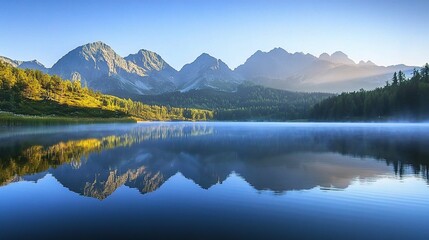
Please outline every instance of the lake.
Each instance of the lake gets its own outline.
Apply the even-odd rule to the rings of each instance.
[[[295,123],[223,123],[155,122],[134,124],[106,124],[0,128],[0,239],[60,239],[117,238],[146,239],[175,238],[198,239],[288,239],[429,239],[429,124]]]

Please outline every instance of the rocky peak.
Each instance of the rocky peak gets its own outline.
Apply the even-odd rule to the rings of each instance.
[[[198,57],[191,63],[184,66],[181,71],[194,70],[199,70],[206,69],[215,70],[232,71],[224,62],[206,53],[203,53]]]
[[[28,69],[32,69],[39,70],[43,72],[47,72],[48,70],[43,64],[36,60],[31,60],[33,61],[23,61],[20,65],[19,63],[19,68]]]
[[[191,89],[199,89],[206,88],[221,89],[225,90],[226,89],[231,90],[235,89],[237,83],[241,81],[239,77],[222,61],[213,57],[206,53],[204,53],[199,56],[191,63],[185,65],[179,72],[179,77],[182,88],[181,91],[187,91]]]
[[[206,53],[203,53],[199,56],[198,56],[194,62],[194,63],[197,62],[203,62],[205,63],[212,62],[212,63],[217,61],[217,59]]]
[[[275,48],[268,52],[268,54],[278,55],[282,55],[289,54],[285,49],[278,47],[276,48]]]
[[[29,61],[25,61],[13,60],[9,58],[0,56],[0,61],[6,62],[14,67],[17,67],[23,69],[32,69],[39,70],[43,72],[48,72],[48,70],[43,64],[36,60]]]
[[[131,54],[124,58],[125,59],[134,63],[138,66],[148,71],[160,71],[164,69],[175,70],[163,60],[161,56],[154,52],[148,50],[142,49],[135,54]]]
[[[19,64],[17,63],[19,62],[6,57],[0,56],[0,61],[5,63],[9,64],[14,67],[18,67]]]
[[[141,76],[145,76],[145,72],[134,64],[127,61],[120,56],[108,45],[99,41],[97,42],[89,43],[76,48],[68,53],[57,62],[52,68],[53,73],[55,73],[64,76],[63,72],[70,72],[79,69],[81,69],[77,72],[86,71],[88,75],[105,75],[110,76],[116,74],[120,71],[135,73]]]

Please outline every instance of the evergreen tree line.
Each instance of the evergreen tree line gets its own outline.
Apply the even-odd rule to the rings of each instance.
[[[411,77],[407,78],[403,72],[394,73],[391,81],[387,81],[385,86],[369,91],[362,90],[346,93],[331,97],[315,105],[311,111],[310,118],[314,120],[320,120],[324,121],[335,120],[393,120],[409,120],[416,121],[429,119],[429,65],[427,63],[421,70],[414,69]]]
[[[239,86],[235,92],[228,92],[209,89],[193,90],[186,92],[175,92],[158,95],[151,95],[141,96],[137,98],[142,101],[151,104],[167,105],[176,107],[199,108],[214,110],[214,118],[218,120],[238,120],[246,121],[250,120],[269,121],[277,120],[278,121],[302,119],[308,118],[311,109],[313,105],[332,95],[324,93],[312,93],[294,92],[264,87],[255,85],[244,84]]]
[[[82,87],[80,81],[72,81],[64,80],[57,76],[53,76],[45,74],[38,70],[20,69],[13,67],[6,63],[0,62],[0,110],[29,115],[48,115],[80,117],[122,117],[129,116],[144,120],[209,120],[213,118],[213,111],[190,108],[182,108],[144,104],[130,99],[124,99],[113,96],[101,94],[86,87]]]

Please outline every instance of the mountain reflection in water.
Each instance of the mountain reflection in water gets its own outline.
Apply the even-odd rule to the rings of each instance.
[[[0,133],[0,184],[5,185],[18,181],[37,181],[49,173],[71,192],[104,200],[122,185],[137,189],[143,194],[155,191],[173,176],[179,173],[204,189],[223,182],[234,172],[257,190],[269,190],[279,194],[292,190],[312,189],[317,186],[326,189],[345,189],[355,180],[371,181],[385,175],[395,175],[399,177],[409,174],[428,179],[429,153],[429,128],[425,125],[405,126],[344,124],[340,125],[319,124],[233,123],[144,123],[142,124],[105,124],[89,126],[48,127],[34,128],[17,128]]]

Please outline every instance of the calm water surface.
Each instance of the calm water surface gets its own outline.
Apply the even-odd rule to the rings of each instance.
[[[284,239],[289,238],[304,239],[429,239],[429,199],[429,124],[330,124],[292,123],[143,123],[139,124],[110,124],[67,126],[0,128],[0,239],[82,239],[90,237],[102,239],[113,238],[148,239],[172,238],[201,239]]]

